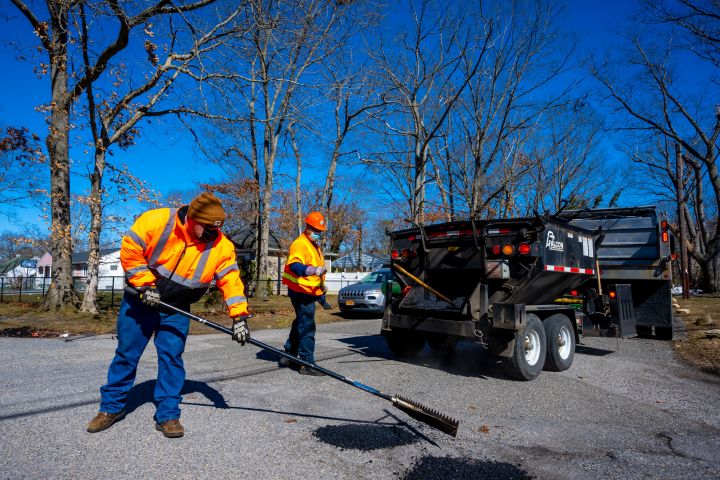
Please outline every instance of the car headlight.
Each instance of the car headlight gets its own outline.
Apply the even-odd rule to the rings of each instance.
[[[381,290],[377,289],[373,290],[369,290],[364,292],[365,296],[378,295],[382,294],[381,293]]]

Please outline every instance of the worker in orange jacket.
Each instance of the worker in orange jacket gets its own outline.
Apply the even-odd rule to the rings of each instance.
[[[283,284],[287,286],[288,291],[296,316],[292,324],[289,336],[284,346],[286,352],[307,362],[314,363],[315,332],[315,304],[327,291],[324,282],[326,271],[323,255],[320,246],[322,234],[327,228],[324,217],[320,212],[314,211],[307,215],[305,221],[306,227],[303,233],[292,242],[283,275]],[[302,374],[309,375],[324,375],[303,365],[296,369]],[[283,357],[280,361],[281,366],[296,366]]]
[[[123,416],[127,395],[134,382],[139,359],[153,334],[158,358],[158,372],[154,393],[156,427],[167,437],[182,437],[184,432],[180,419],[181,390],[185,380],[185,371],[182,357],[189,328],[189,319],[184,315],[165,310],[157,303],[161,301],[186,311],[190,310],[190,304],[199,300],[212,284],[213,280],[222,293],[230,316],[233,320],[233,339],[244,345],[249,337],[247,300],[236,260],[234,245],[220,230],[226,217],[220,201],[212,193],[204,192],[180,209],[163,208],[148,211],[139,216],[122,241],[120,258],[129,288],[123,298],[117,322],[118,347],[108,370],[107,383],[101,387],[101,401],[99,411],[86,430],[92,434],[106,429]]]

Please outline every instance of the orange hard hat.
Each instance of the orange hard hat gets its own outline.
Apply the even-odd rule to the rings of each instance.
[[[305,223],[315,229],[321,231],[325,231],[327,227],[324,216],[319,211],[314,211],[309,213],[305,219]]]

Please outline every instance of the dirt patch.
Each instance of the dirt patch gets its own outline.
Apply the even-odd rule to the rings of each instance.
[[[720,328],[720,296],[699,295],[686,299],[674,297],[681,309],[687,309],[691,313],[683,314],[682,318],[687,328],[687,338],[673,342],[676,351],[681,359],[694,367],[711,374],[720,375],[720,338],[715,338],[706,332]]]
[[[11,337],[22,337],[45,338],[57,337],[59,334],[58,332],[44,329],[34,329],[28,326],[21,327],[15,327],[7,328],[0,330],[0,336]]]

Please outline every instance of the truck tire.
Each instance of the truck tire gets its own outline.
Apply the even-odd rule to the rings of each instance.
[[[535,314],[527,314],[526,319],[526,326],[516,333],[512,357],[503,357],[503,366],[506,373],[515,379],[528,381],[537,378],[543,369],[546,353],[546,337],[545,330],[541,321]]]
[[[646,325],[636,325],[636,332],[638,337],[643,338],[651,338],[652,336],[652,326]]]
[[[673,331],[672,327],[665,327],[655,326],[655,333],[656,339],[661,340],[672,340],[673,336]]]
[[[451,354],[454,350],[458,342],[457,338],[443,334],[435,333],[429,333],[427,336],[427,342],[430,347],[435,351],[442,354]]]
[[[423,349],[425,342],[425,337],[422,333],[406,329],[394,329],[384,335],[388,346],[392,353],[400,357],[404,357],[411,358],[417,356]]]
[[[549,371],[563,371],[569,369],[572,364],[574,357],[576,341],[574,328],[569,318],[562,314],[556,314],[547,318],[543,323],[546,335],[547,347],[544,368]]]

